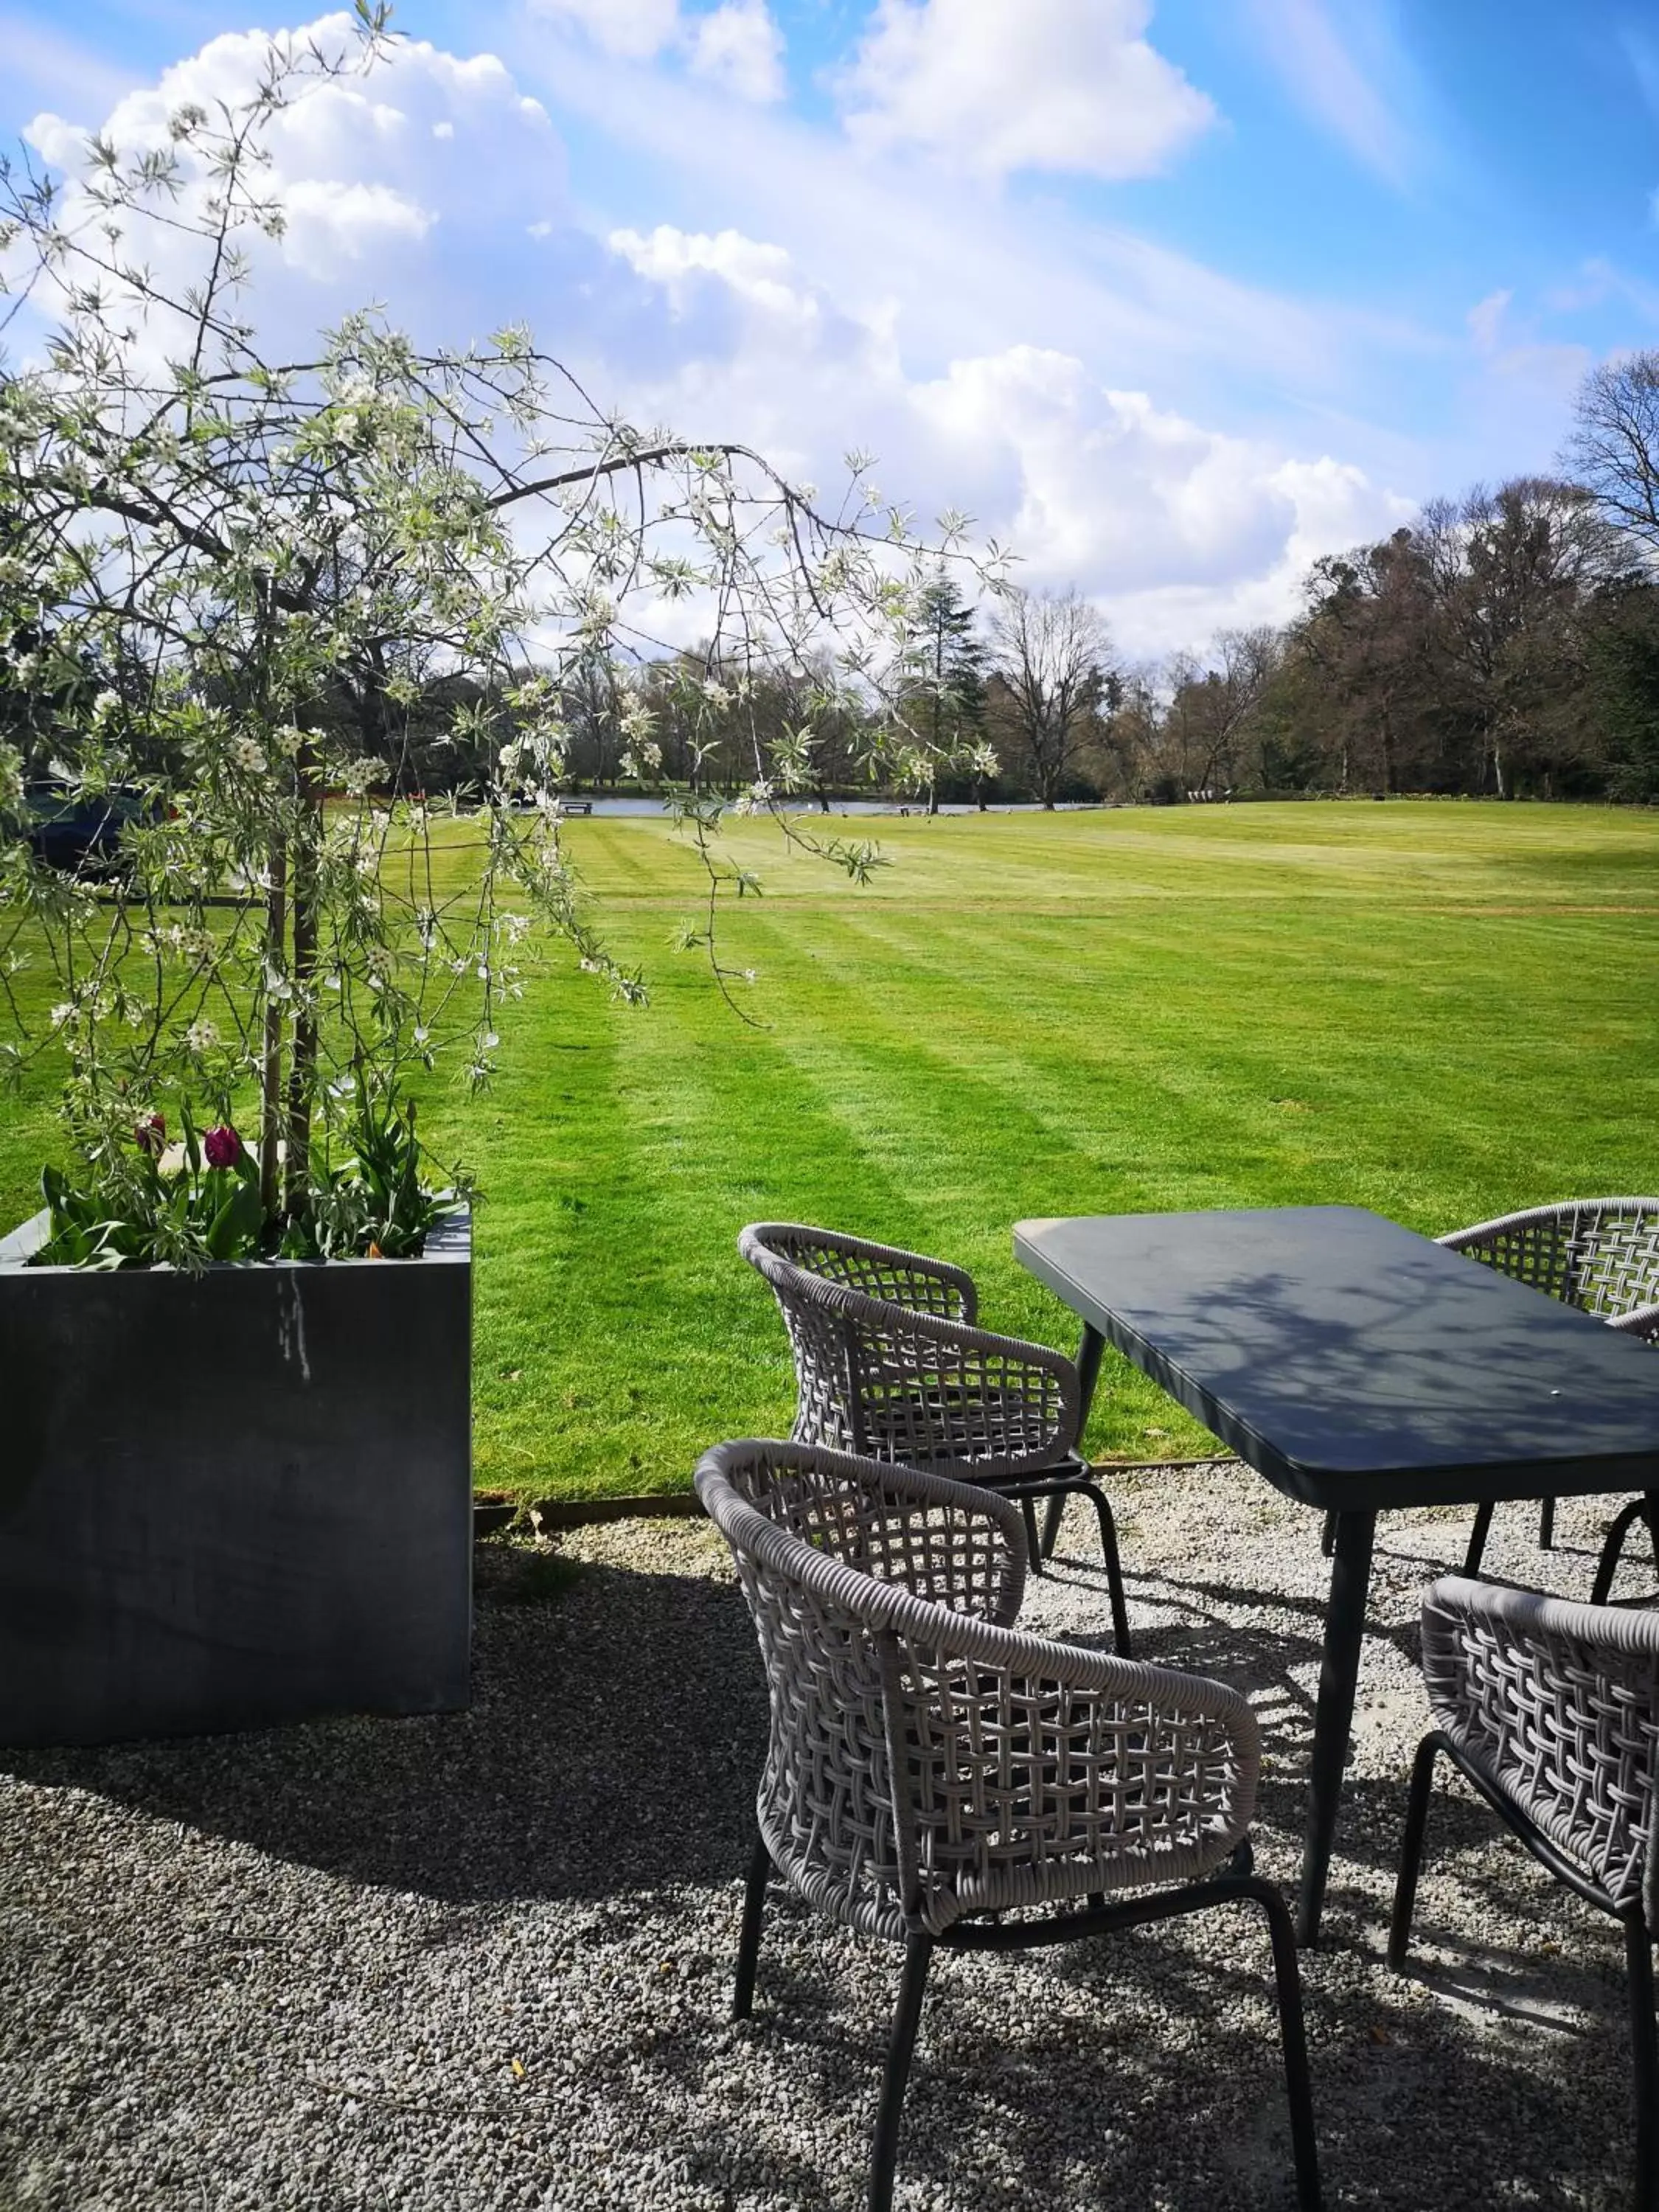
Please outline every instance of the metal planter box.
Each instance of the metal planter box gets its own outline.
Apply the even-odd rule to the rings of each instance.
[[[464,1707],[469,1696],[471,1593],[471,1229],[465,1215],[440,1225],[420,1260],[226,1265],[191,1276],[157,1269],[98,1273],[24,1265],[46,1233],[44,1213],[0,1243],[0,1745],[79,1744],[264,1726],[349,1711],[404,1715]]]

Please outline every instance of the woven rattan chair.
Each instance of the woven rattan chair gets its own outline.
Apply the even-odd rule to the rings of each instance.
[[[1606,1321],[1613,1327],[1659,1342],[1659,1197],[1613,1197],[1571,1200],[1511,1214],[1442,1237],[1441,1244]],[[1608,1530],[1593,1585],[1592,1603],[1602,1603],[1609,1592],[1629,1530],[1641,1519],[1649,1528],[1659,1571],[1659,1508],[1651,1498],[1641,1498],[1623,1510]],[[1465,1575],[1478,1575],[1494,1510],[1489,1502],[1479,1507],[1464,1563]],[[1540,1505],[1539,1544],[1547,1550],[1553,1547],[1555,1500],[1547,1498]]]
[[[1402,1967],[1409,1945],[1423,1837],[1437,1756],[1445,1754],[1540,1862],[1578,1895],[1620,1920],[1626,1937],[1635,2089],[1638,2212],[1659,2212],[1659,2028],[1656,2025],[1652,1944],[1659,1939],[1659,1614],[1576,1604],[1498,1585],[1448,1577],[1431,1588],[1423,1607],[1423,1667],[1435,1728],[1423,1741],[1415,1760],[1389,1948],[1389,1965]]]
[[[793,1438],[991,1486],[1023,1504],[1034,1571],[1042,1571],[1033,1504],[1041,1498],[1057,1506],[1070,1493],[1088,1497],[1097,1512],[1117,1650],[1127,1656],[1130,1638],[1114,1516],[1109,1501],[1076,1448],[1081,1413],[1081,1386],[1073,1362],[1048,1347],[994,1334],[977,1327],[977,1293],[971,1275],[944,1261],[801,1224],[750,1224],[738,1236],[739,1252],[770,1284],[782,1313],[794,1355],[798,1394]]]
[[[869,2212],[890,2212],[906,2083],[934,1948],[999,1949],[1043,1946],[1246,1900],[1265,1910],[1271,1931],[1298,2193],[1304,2212],[1321,2203],[1292,1924],[1279,1894],[1247,1870],[1259,1759],[1259,1730],[1247,1702],[1231,1688],[1012,1630],[1025,1561],[1019,1510],[987,1490],[800,1444],[759,1441],[726,1444],[706,1455],[696,1474],[699,1497],[730,1544],[757,1632],[769,1692],[769,1743],[757,1801],[760,1845],[749,1876],[734,1996],[735,2016],[750,2014],[767,1880],[772,1871],[812,1908],[862,1933],[903,1943],[906,1959],[873,2139]],[[997,1916],[1047,1905],[1062,1909],[1007,1921]]]

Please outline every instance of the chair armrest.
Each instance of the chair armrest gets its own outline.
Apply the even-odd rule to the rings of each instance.
[[[1536,1593],[1453,1577],[1435,1583],[1423,1601],[1423,1668],[1433,1717],[1495,1791],[1523,1814],[1616,1903],[1644,1894],[1650,1925],[1659,1926],[1659,1848],[1656,1848],[1656,1785],[1659,1779],[1659,1613],[1576,1604]]]
[[[1651,1343],[1659,1343],[1659,1303],[1638,1307],[1608,1318],[1607,1326],[1621,1333],[1629,1334]]]
[[[1635,1196],[1605,1196],[1573,1200],[1518,1212],[1450,1233],[1437,1240],[1444,1246],[1605,1319],[1649,1305],[1659,1296],[1659,1198]]]
[[[1073,1449],[1080,1426],[1081,1389],[1076,1368],[1067,1356],[1043,1346],[848,1293],[842,1308],[862,1425],[861,1448],[873,1457],[944,1472],[954,1467],[970,1468],[976,1480],[1008,1480],[1052,1467]]]
[[[1571,1298],[1575,1207],[1559,1205],[1525,1210],[1446,1234],[1437,1240],[1440,1244],[1497,1272],[1530,1285],[1558,1298]]]
[[[1023,1599],[1029,1559],[1023,1516],[1018,1505],[988,1490],[811,1445],[752,1439],[724,1443],[706,1454],[696,1472],[696,1488],[713,1515],[718,1490],[733,1492],[775,1526],[881,1582],[896,1583],[921,1600],[1008,1626],[1016,1619]]]
[[[972,1325],[977,1318],[977,1290],[970,1273],[949,1263],[903,1249],[796,1223],[750,1224],[739,1233],[740,1255],[766,1274],[762,1255],[781,1259],[814,1275],[871,1297]]]
[[[1246,1833],[1253,1815],[1261,1754],[1259,1728],[1247,1700],[1229,1686],[1072,1645],[937,1613],[934,1626],[895,1621],[881,1646],[884,1704],[902,1893],[914,1923],[936,1934],[959,1918],[1102,1892],[1195,1881],[1218,1866]]]

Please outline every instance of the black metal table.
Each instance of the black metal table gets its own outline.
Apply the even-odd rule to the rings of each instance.
[[[1382,1510],[1623,1491],[1659,1493],[1659,1361],[1649,1346],[1376,1215],[1355,1207],[1327,1206],[1032,1220],[1016,1225],[1015,1256],[1081,1318],[1085,1410],[1109,1340],[1284,1493],[1337,1516],[1316,1713],[1297,1930],[1304,1944],[1317,1940],[1352,1719],[1377,1511]]]

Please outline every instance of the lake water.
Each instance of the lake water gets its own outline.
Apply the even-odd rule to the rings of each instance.
[[[589,805],[593,817],[659,816],[668,811],[666,803],[657,798],[636,795],[606,796],[584,794],[572,799],[574,805]],[[831,802],[831,817],[926,815],[926,802],[884,799],[857,800],[837,799]],[[1000,815],[1043,811],[1034,802],[992,803],[985,811]],[[791,811],[805,816],[821,813],[812,799],[798,796],[786,803]],[[941,815],[970,815],[980,811],[973,803],[941,804],[939,811]],[[1060,802],[1055,811],[1102,811],[1104,802]]]

